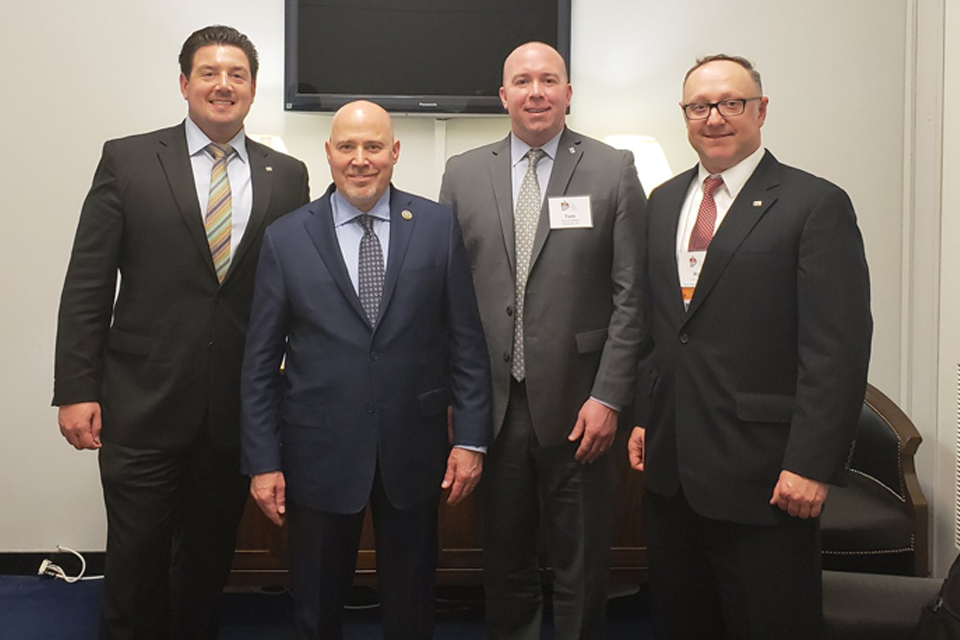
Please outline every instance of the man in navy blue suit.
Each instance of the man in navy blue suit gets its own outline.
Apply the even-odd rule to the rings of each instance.
[[[455,215],[447,207],[395,189],[389,183],[400,152],[388,113],[375,104],[359,100],[343,107],[334,117],[326,150],[334,182],[324,196],[294,212],[266,232],[258,271],[242,376],[242,424],[243,470],[252,475],[251,493],[265,514],[280,526],[289,515],[292,577],[298,638],[340,638],[342,605],[353,576],[365,505],[372,505],[382,617],[386,638],[428,638],[432,636],[437,539],[437,511],[441,487],[450,489],[450,505],[468,496],[478,482],[491,429],[491,395],[489,359],[461,234]],[[448,429],[448,407],[452,407],[452,429]]]

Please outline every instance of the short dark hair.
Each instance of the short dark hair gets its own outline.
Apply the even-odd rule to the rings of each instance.
[[[720,53],[703,57],[697,59],[695,65],[689,69],[684,77],[684,85],[691,74],[699,68],[711,62],[718,61],[728,61],[736,63],[748,71],[757,88],[761,96],[763,94],[762,83],[760,74],[755,68],[752,62],[743,57]]]
[[[193,61],[196,53],[200,48],[210,45],[234,46],[240,48],[246,56],[250,67],[252,81],[256,81],[259,65],[257,52],[253,43],[243,34],[231,27],[222,25],[212,25],[196,31],[190,35],[184,43],[179,56],[179,62],[181,71],[185,77],[189,78],[192,71]]]

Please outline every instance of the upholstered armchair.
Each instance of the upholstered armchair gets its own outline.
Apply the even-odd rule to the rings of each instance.
[[[928,576],[928,527],[927,502],[923,495],[915,472],[914,457],[922,438],[910,419],[887,396],[868,384],[858,425],[855,445],[851,454],[846,487],[830,486],[821,519],[824,569],[831,570],[921,576]]]

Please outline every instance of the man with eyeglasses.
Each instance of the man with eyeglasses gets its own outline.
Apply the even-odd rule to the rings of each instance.
[[[872,329],[867,266],[852,204],[844,191],[829,182],[780,163],[760,143],[769,103],[752,63],[740,57],[717,55],[699,60],[684,78],[682,107],[690,142],[701,162],[654,191],[649,202],[648,243],[652,346],[642,364],[636,427],[629,442],[631,466],[644,471],[645,513],[655,625],[658,639],[819,639],[822,625],[819,516],[828,485],[843,467],[849,453],[865,387]]]

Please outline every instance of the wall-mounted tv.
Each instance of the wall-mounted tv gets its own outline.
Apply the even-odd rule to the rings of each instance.
[[[335,111],[344,104],[358,98],[373,100],[391,112],[418,114],[497,114],[504,113],[498,96],[503,60],[516,46],[528,41],[543,41],[557,48],[570,65],[571,0],[286,0],[285,109],[296,111]]]

